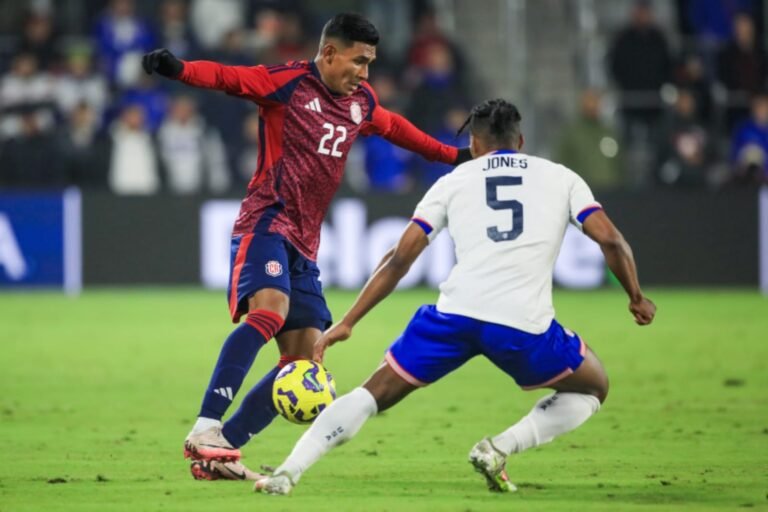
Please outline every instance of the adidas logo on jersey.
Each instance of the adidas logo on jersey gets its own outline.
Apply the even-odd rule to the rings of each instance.
[[[321,106],[318,98],[316,97],[311,101],[304,106],[304,108],[309,109],[316,112],[322,112]]]
[[[233,399],[232,388],[230,387],[222,387],[220,388],[214,389],[213,392],[222,396],[229,399],[230,401]]]

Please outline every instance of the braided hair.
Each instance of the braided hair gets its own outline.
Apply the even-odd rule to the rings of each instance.
[[[516,106],[503,99],[491,99],[474,106],[469,116],[457,133],[458,137],[468,125],[473,135],[488,137],[490,142],[502,146],[514,143],[519,139],[521,116]]]

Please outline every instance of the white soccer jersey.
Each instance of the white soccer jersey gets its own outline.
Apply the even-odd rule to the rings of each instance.
[[[446,281],[439,286],[441,292],[437,305],[439,311],[509,326],[535,334],[545,332],[554,317],[552,301],[552,271],[569,221],[581,229],[587,215],[600,207],[584,180],[568,168],[539,157],[504,150],[491,153],[461,165],[435,183],[417,206],[413,220],[424,228],[431,240],[446,226],[455,245],[457,262]]]

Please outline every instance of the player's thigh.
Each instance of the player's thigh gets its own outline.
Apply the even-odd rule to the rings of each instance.
[[[323,331],[332,325],[332,317],[324,296],[320,279],[320,272],[317,264],[302,255],[287,241],[285,245],[290,267],[290,308],[280,333],[296,330],[313,329]]]
[[[264,309],[276,313],[285,319],[290,309],[291,279],[289,269],[289,256],[286,251],[284,238],[280,234],[266,233],[250,233],[250,234],[232,237],[230,279],[228,290],[228,298],[232,320],[237,322],[242,315],[254,309]]]
[[[426,305],[419,308],[401,335],[392,344],[385,355],[385,359],[391,370],[407,383],[417,387],[425,386],[437,381],[461,366],[479,352],[473,336],[477,321],[466,317],[439,312],[434,305]]]
[[[385,361],[363,385],[373,396],[376,401],[378,412],[382,412],[387,409],[395,405],[418,387],[406,381],[394,371],[392,367]]]
[[[604,402],[607,396],[609,388],[608,378],[605,370],[602,364],[593,351],[587,347],[583,362],[574,373],[555,383],[549,387],[558,391],[582,393],[592,395],[598,398],[600,402]]]
[[[265,288],[257,291],[248,297],[248,310],[251,311],[259,309],[267,310],[275,313],[279,315],[285,320],[289,312],[290,302],[289,296],[282,290],[271,288]]]
[[[310,327],[309,328],[295,329],[287,331],[282,331],[276,335],[277,344],[281,355],[294,357],[304,359],[312,359],[314,344],[323,332],[319,329]]]
[[[483,354],[500,369],[512,377],[522,389],[527,390],[549,387],[573,374],[583,363],[586,352],[586,346],[578,335],[562,327],[556,320],[552,320],[547,330],[542,333],[536,334],[497,324],[487,324],[483,331]]]

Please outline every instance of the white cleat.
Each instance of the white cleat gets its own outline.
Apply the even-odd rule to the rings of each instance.
[[[196,460],[217,460],[223,462],[234,462],[239,460],[241,456],[240,450],[233,447],[226,439],[223,435],[219,426],[213,426],[199,433],[192,433],[185,439],[184,446],[184,457]]]
[[[510,482],[505,469],[506,457],[504,454],[494,447],[489,438],[485,438],[476,444],[471,450],[469,454],[469,461],[477,471],[485,477],[489,490],[496,492],[514,492],[518,489],[514,484]]]
[[[265,494],[276,495],[289,495],[295,485],[287,473],[282,472],[275,475],[270,476],[256,481],[253,491]]]
[[[267,475],[255,472],[246,467],[242,462],[224,462],[213,460],[208,461],[202,460],[196,460],[191,463],[190,470],[193,477],[197,480],[207,480],[211,481],[220,480],[245,480],[256,481],[267,477]]]

